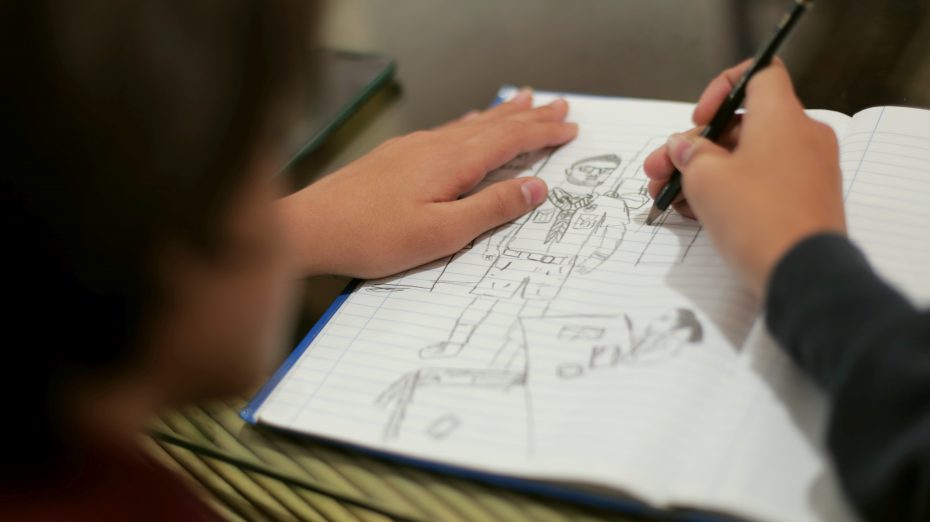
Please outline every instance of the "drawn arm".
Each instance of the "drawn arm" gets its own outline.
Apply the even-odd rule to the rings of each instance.
[[[393,383],[375,399],[375,404],[382,407],[386,407],[393,403],[394,405],[385,424],[382,434],[383,441],[392,440],[398,438],[406,413],[407,408],[412,399],[420,380],[421,371],[418,370],[403,376]]]
[[[623,237],[626,232],[626,225],[620,224],[608,225],[606,221],[600,224],[582,248],[574,269],[580,274],[586,274],[596,270],[615,253],[623,241]]]

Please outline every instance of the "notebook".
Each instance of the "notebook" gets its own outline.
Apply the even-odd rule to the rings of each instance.
[[[477,239],[455,255],[385,279],[355,282],[334,304],[242,414],[246,420],[372,451],[380,455],[519,488],[626,511],[655,512],[690,519],[810,520],[854,520],[824,449],[825,398],[792,364],[767,335],[760,306],[716,253],[699,223],[668,212],[656,228],[644,224],[650,206],[641,161],[673,132],[689,128],[692,104],[565,94],[570,104],[569,120],[580,123],[579,138],[561,148],[525,154],[489,175],[482,186],[516,176],[540,176],[551,187],[548,201],[530,213]],[[919,304],[930,300],[930,142],[930,111],[879,106],[851,116],[815,110],[811,115],[833,126],[841,142],[844,191],[851,237],[864,249],[881,274]],[[559,94],[537,93],[536,104],[548,103]],[[514,87],[501,89],[498,100],[514,96]]]

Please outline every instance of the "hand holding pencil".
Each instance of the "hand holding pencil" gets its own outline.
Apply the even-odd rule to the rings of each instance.
[[[793,29],[812,3],[812,0],[795,0],[793,7],[783,18],[769,39],[758,52],[750,64],[744,68],[740,77],[733,85],[728,95],[724,97],[716,108],[713,116],[700,132],[700,136],[715,142],[726,132],[744,101],[748,84],[755,75],[769,66],[775,58],[776,54]],[[681,194],[681,172],[673,171],[668,180],[655,197],[655,201],[646,220],[647,224],[653,225]]]
[[[792,246],[807,237],[822,232],[845,233],[842,186],[836,137],[832,129],[808,117],[796,96],[788,72],[777,59],[772,65],[756,75],[748,85],[745,114],[735,120],[717,144],[698,135],[750,63],[746,62],[723,73],[710,83],[701,97],[693,116],[697,129],[672,136],[666,144],[645,159],[644,170],[650,179],[649,192],[653,198],[666,185],[676,168],[680,171],[684,198],[673,204],[676,210],[687,216],[699,219],[723,256],[736,268],[757,295],[762,295],[773,268]]]

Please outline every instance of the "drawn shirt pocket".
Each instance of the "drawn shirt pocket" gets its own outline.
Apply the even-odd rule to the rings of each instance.
[[[593,228],[596,224],[599,216],[591,215],[582,215],[575,221],[572,227],[574,229],[589,229]]]
[[[536,223],[549,223],[553,220],[554,214],[554,209],[544,209],[542,210],[537,210],[533,216],[532,221]]]

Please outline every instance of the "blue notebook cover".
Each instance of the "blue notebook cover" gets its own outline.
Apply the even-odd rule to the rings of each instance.
[[[722,515],[687,510],[675,511],[662,511],[641,502],[621,497],[597,493],[546,482],[541,482],[490,473],[434,461],[400,455],[384,450],[378,450],[341,441],[283,429],[268,427],[275,430],[288,432],[309,439],[347,448],[380,458],[430,471],[471,479],[514,490],[607,510],[639,516],[655,520],[672,520],[690,522],[719,522],[737,519]],[[309,347],[325,326],[354,291],[363,281],[354,279],[333,302],[283,363],[240,413],[240,417],[253,426],[258,423],[257,414],[258,410],[292,367]],[[500,94],[489,106],[494,106],[504,101]],[[513,86],[503,86],[500,93],[512,90]],[[546,94],[564,94],[548,92]]]

